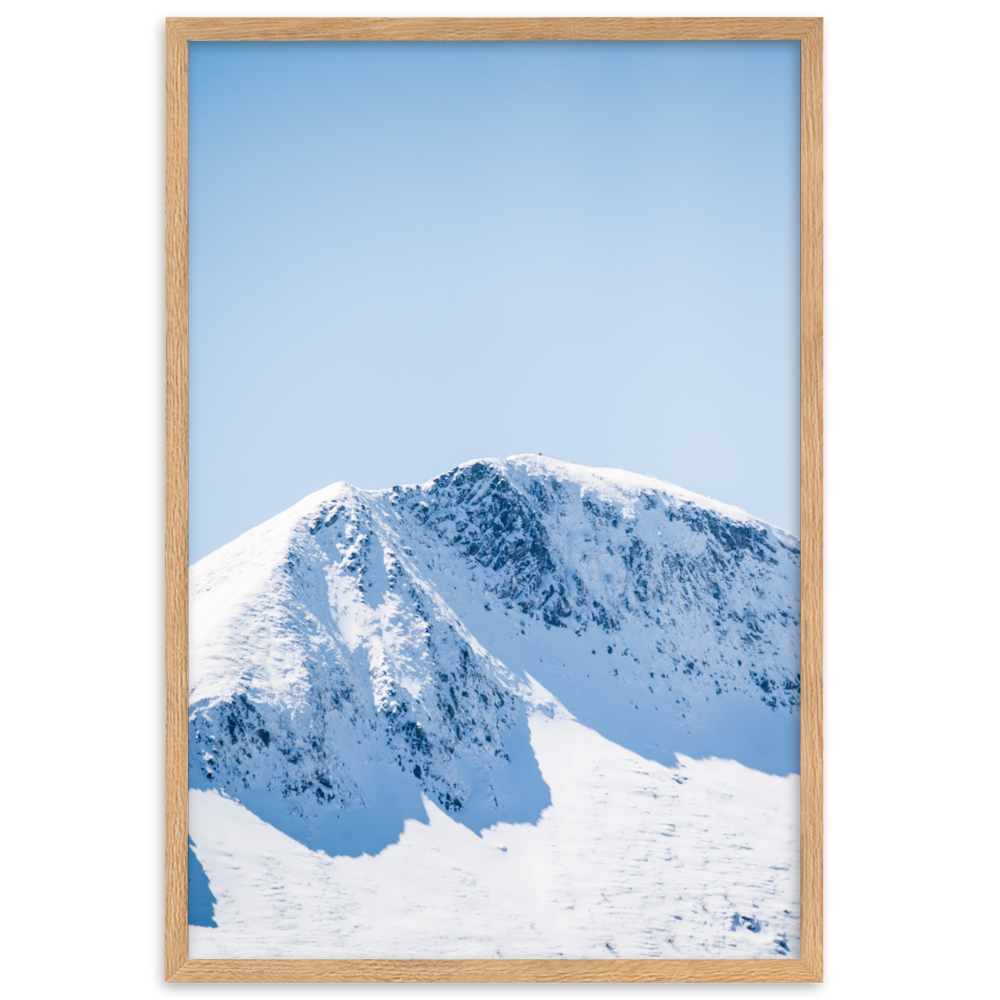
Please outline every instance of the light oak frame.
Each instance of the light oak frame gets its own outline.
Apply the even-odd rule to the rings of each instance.
[[[820,17],[168,17],[164,19],[165,91],[166,465],[166,613],[163,952],[164,982],[358,982],[638,982],[823,982],[823,182],[823,66],[824,18]],[[332,40],[625,40],[798,40],[802,47],[802,296],[801,300],[802,542],[802,942],[799,960],[780,960],[421,961],[193,961],[188,958],[187,903],[187,744],[188,248],[188,41],[271,39]]]

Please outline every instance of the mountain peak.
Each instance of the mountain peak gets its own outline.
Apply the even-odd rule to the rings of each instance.
[[[509,749],[521,740],[528,669],[578,718],[648,757],[672,763],[675,754],[729,756],[777,774],[797,770],[798,656],[798,549],[786,535],[739,510],[649,477],[616,469],[590,468],[534,454],[466,462],[424,484],[367,492],[341,482],[320,490],[191,567],[191,665],[193,771],[198,780],[238,791],[277,789],[312,835],[367,795],[361,760],[378,760],[417,794],[427,794],[476,823],[507,816],[500,802],[506,795],[515,814],[542,801],[540,791],[527,807],[512,790],[526,786]],[[260,762],[249,772],[240,762],[244,750]],[[224,718],[228,739],[209,731]],[[366,747],[359,759],[343,747]]]
[[[466,462],[426,483],[367,492],[341,482],[319,491],[197,563],[191,570],[191,767],[194,786],[222,788],[290,836],[333,853],[371,852],[396,839],[407,816],[423,815],[422,795],[475,831],[498,822],[535,821],[550,799],[528,742],[527,711],[538,683],[580,722],[647,758],[674,767],[677,755],[729,757],[760,770],[785,774],[798,769],[798,548],[792,537],[741,511],[658,480],[617,469],[585,467],[535,454]]]

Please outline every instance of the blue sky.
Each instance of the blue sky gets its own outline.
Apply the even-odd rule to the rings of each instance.
[[[662,478],[742,508],[798,533],[799,67],[797,42],[477,43],[195,43],[190,44],[190,555],[192,562],[319,488],[342,479],[368,489],[424,481],[467,459],[536,452],[584,464],[616,466]]]

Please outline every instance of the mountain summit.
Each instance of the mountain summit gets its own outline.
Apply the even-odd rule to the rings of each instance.
[[[397,839],[407,818],[425,816],[423,796],[475,832],[500,822],[535,822],[551,800],[528,738],[527,710],[555,702],[606,739],[672,768],[676,755],[730,758],[758,771],[784,775],[798,771],[799,639],[799,546],[796,538],[739,510],[646,476],[521,455],[466,463],[422,485],[364,492],[342,482],[320,491],[199,561],[190,570],[190,776],[192,788],[218,789],[305,846],[334,855],[374,854]]]

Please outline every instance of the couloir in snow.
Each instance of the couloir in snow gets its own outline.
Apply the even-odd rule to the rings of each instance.
[[[644,476],[523,455],[466,463],[426,484],[370,492],[335,483],[194,564],[190,578],[190,744],[192,899],[208,900],[191,929],[191,957],[507,957],[793,957],[798,951],[798,862],[799,549],[796,538],[739,510]]]

